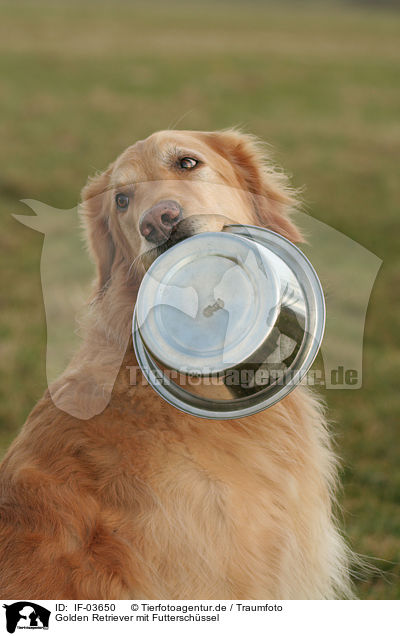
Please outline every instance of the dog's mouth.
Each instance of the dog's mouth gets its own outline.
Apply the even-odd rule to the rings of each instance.
[[[226,226],[232,223],[231,219],[217,215],[204,215],[200,217],[196,216],[188,217],[181,220],[173,227],[170,235],[166,240],[150,249],[145,251],[141,256],[141,260],[146,270],[147,270],[154,261],[162,254],[175,245],[190,237],[203,232],[212,231],[223,231]]]
[[[193,228],[187,221],[189,219],[184,219],[179,222],[172,228],[170,236],[163,242],[154,247],[157,252],[157,257],[163,253],[173,246],[184,240],[197,233]]]
[[[189,237],[197,233],[190,228],[185,226],[184,219],[173,228],[169,237],[165,241],[158,244],[155,247],[148,250],[141,255],[142,262],[147,270],[153,262],[162,254],[175,245]]]

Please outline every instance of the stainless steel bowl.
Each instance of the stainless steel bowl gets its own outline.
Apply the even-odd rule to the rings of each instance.
[[[133,342],[138,362],[150,385],[168,402],[179,409],[196,416],[213,419],[232,419],[250,415],[267,408],[284,397],[300,382],[313,362],[322,341],[325,319],[325,304],[320,282],[310,262],[296,246],[276,233],[259,227],[232,225],[223,232],[198,234],[185,240],[166,251],[152,265],[141,283],[133,318]]]

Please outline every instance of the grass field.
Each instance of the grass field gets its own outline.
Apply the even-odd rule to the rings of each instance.
[[[314,217],[330,224],[384,259],[370,301],[365,332],[364,385],[360,391],[326,391],[340,455],[343,459],[343,523],[353,549],[369,558],[382,572],[370,571],[356,584],[360,598],[389,599],[400,598],[400,536],[399,351],[399,273],[400,45],[400,11],[321,3],[314,5],[225,2],[113,2],[20,0],[0,3],[0,136],[1,273],[0,356],[0,445],[4,450],[45,388],[46,331],[39,270],[42,235],[18,224],[10,213],[29,213],[19,199],[32,198],[60,208],[73,208],[89,173],[106,166],[125,146],[157,129],[169,127],[212,129],[239,124],[274,145],[278,163],[287,169],[295,186],[304,186],[305,207]]]

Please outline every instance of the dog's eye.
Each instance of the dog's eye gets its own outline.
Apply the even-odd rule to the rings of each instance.
[[[199,161],[191,157],[184,157],[179,160],[179,167],[182,169],[188,170],[192,169],[198,165]]]
[[[116,195],[115,199],[117,207],[120,211],[124,211],[128,208],[129,204],[129,196],[128,196],[124,194],[120,193]]]

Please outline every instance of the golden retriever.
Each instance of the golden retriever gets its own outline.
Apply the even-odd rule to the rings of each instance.
[[[130,381],[130,367],[137,365],[129,337],[133,308],[141,278],[152,259],[179,239],[204,230],[222,231],[228,222],[262,225],[276,231],[295,242],[302,238],[288,215],[295,202],[283,176],[274,171],[254,137],[230,130],[218,132],[162,131],[129,147],[101,174],[90,179],[83,191],[81,210],[98,275],[89,307],[82,346],[63,375],[40,399],[2,463],[0,478],[0,596],[12,599],[326,599],[351,596],[349,581],[349,552],[335,524],[333,510],[337,476],[336,461],[320,401],[303,385],[268,410],[244,419],[227,421],[207,421],[182,413],[161,399],[145,383]],[[118,366],[115,384],[109,381]]]

